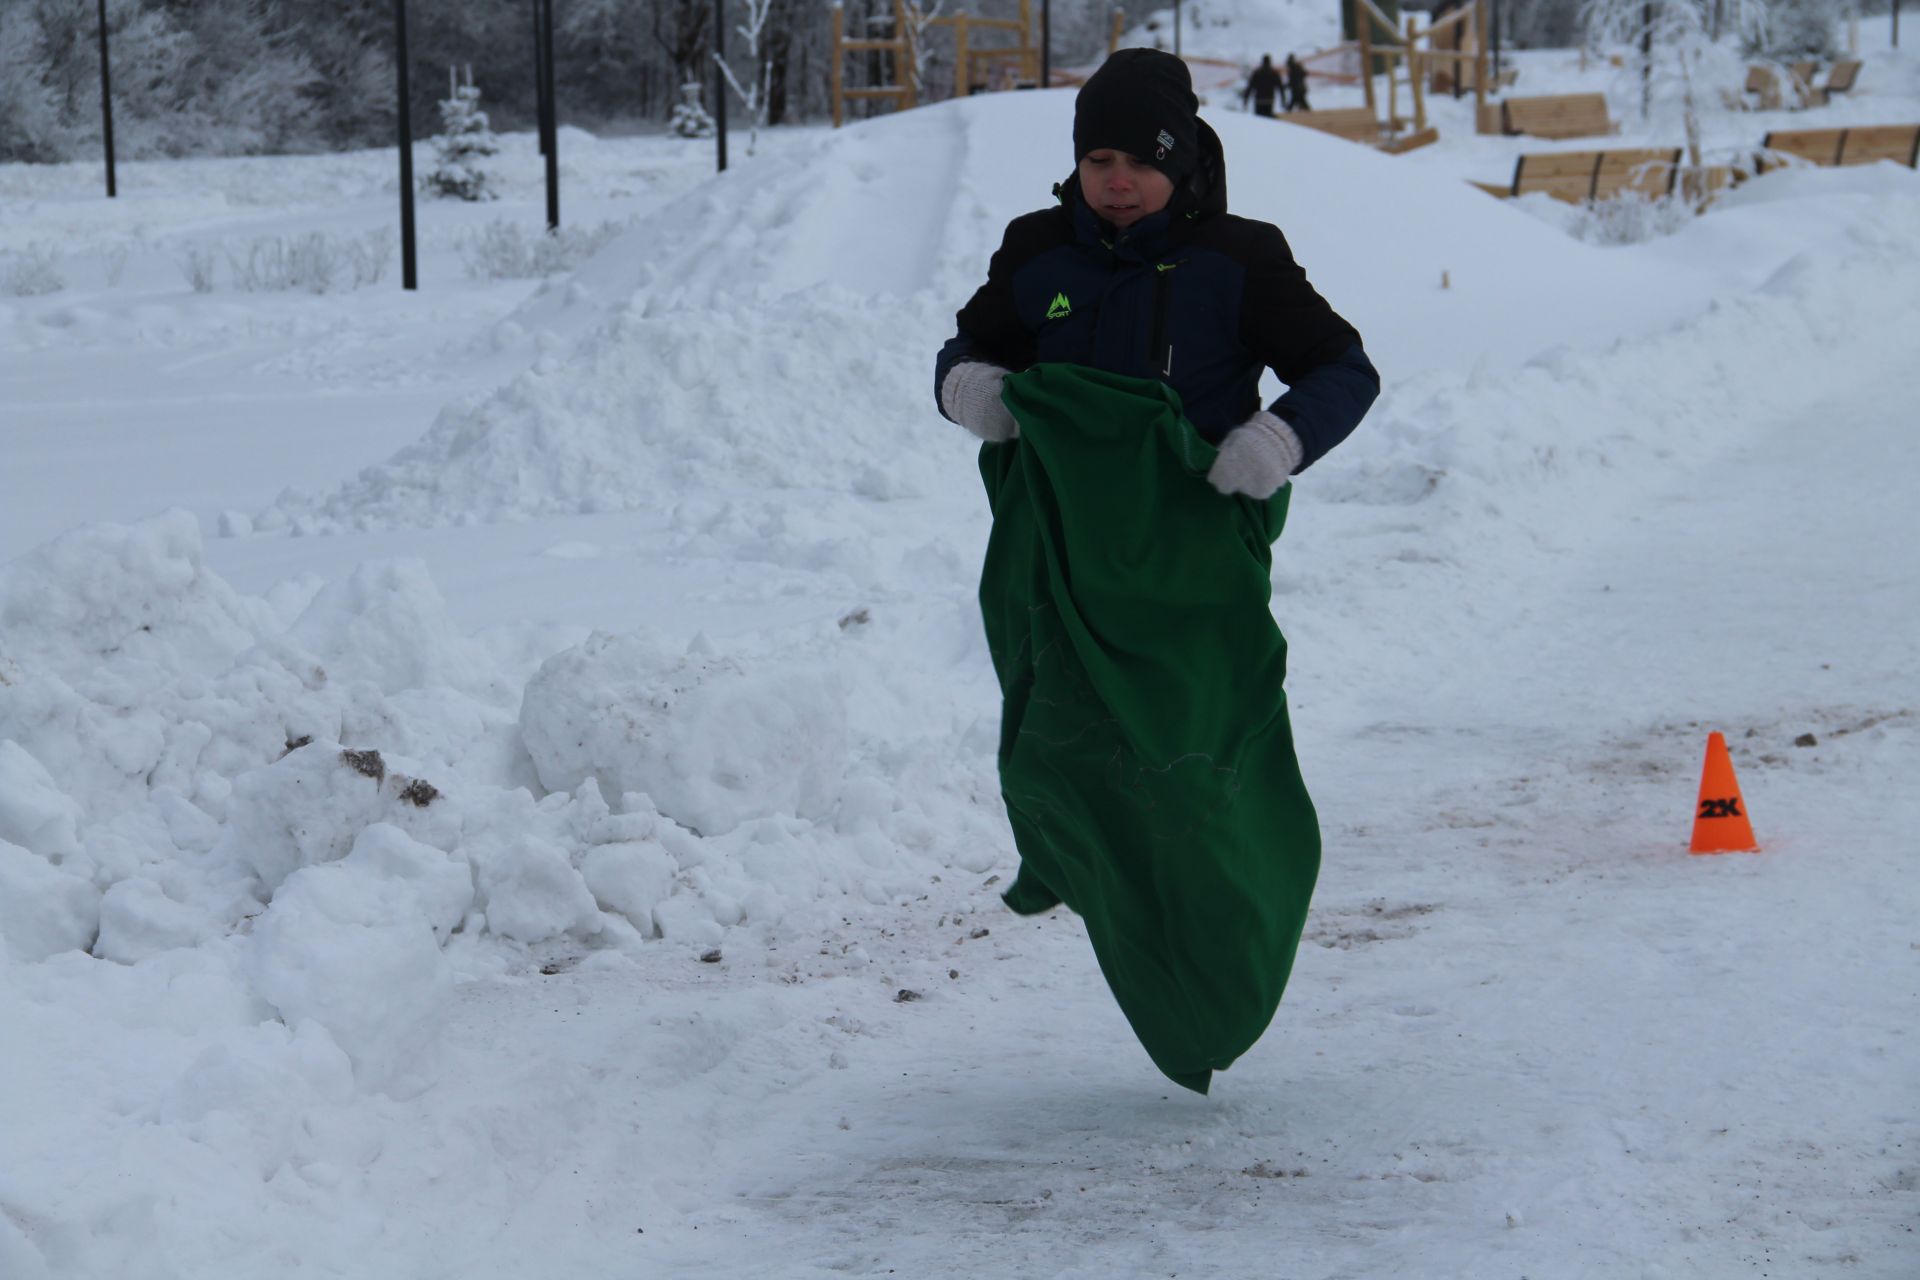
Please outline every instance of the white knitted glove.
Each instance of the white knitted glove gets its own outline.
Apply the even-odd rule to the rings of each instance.
[[[1009,371],[1003,367],[979,361],[962,361],[950,369],[941,386],[941,405],[947,416],[986,442],[1005,442],[1018,434],[1017,422],[1001,399],[1002,385]]]
[[[1244,494],[1259,499],[1268,498],[1288,483],[1291,474],[1303,459],[1303,447],[1295,432],[1284,420],[1263,409],[1229,432],[1223,439],[1216,459],[1207,476],[1208,481],[1223,494]]]

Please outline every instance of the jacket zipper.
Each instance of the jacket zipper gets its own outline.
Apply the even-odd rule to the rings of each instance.
[[[1156,265],[1156,270],[1150,344],[1149,350],[1156,377],[1170,380],[1173,353],[1167,334],[1167,317],[1170,287],[1170,274],[1179,263],[1162,263]]]

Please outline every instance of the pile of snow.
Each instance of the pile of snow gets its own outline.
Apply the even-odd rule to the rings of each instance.
[[[670,509],[681,495],[727,487],[758,489],[829,488],[879,498],[921,495],[940,484],[940,463],[899,447],[930,401],[930,374],[896,360],[899,317],[892,308],[871,308],[852,295],[825,290],[802,298],[775,298],[743,289],[715,307],[654,313],[638,302],[564,354],[549,355],[494,394],[448,407],[425,436],[316,503],[290,495],[253,522],[259,531],[319,532],[400,526],[486,523],[556,514]],[[825,351],[795,347],[795,334],[832,335]]]
[[[749,653],[674,653],[638,637],[597,637],[551,658],[523,691],[449,622],[444,601],[417,562],[371,562],[344,582],[270,601],[242,596],[206,568],[194,517],[177,511],[135,526],[88,526],[8,565],[0,582],[0,936],[8,962],[25,965],[80,951],[127,966],[162,961],[227,985],[238,1008],[324,1029],[368,1087],[389,1088],[418,1053],[453,974],[442,950],[487,934],[527,945],[567,940],[614,948],[663,937],[707,944],[745,920],[772,926],[809,901],[851,893],[882,901],[919,886],[928,868],[921,827],[907,804],[873,803],[873,761],[854,762],[840,655],[827,649],[771,660]]]
[[[541,782],[550,791],[573,791],[592,777],[620,793],[643,792],[683,826],[722,835],[745,821],[788,813],[815,820],[829,819],[847,756],[847,714],[841,692],[825,674],[809,666],[767,666],[751,672],[737,660],[713,655],[709,643],[677,660],[643,635],[615,636],[595,633],[587,642],[548,661],[528,686],[520,723]],[[684,728],[695,723],[703,728],[696,740]]]
[[[289,493],[254,522],[258,530],[312,532],[462,524],[611,511],[668,511],[687,493],[812,489],[886,500],[939,492],[954,463],[932,413],[931,362],[1011,218],[1045,204],[1071,167],[1071,91],[946,103],[837,133],[706,185],[637,226],[495,328],[490,339],[505,349],[534,334],[547,350],[530,369],[490,395],[449,405],[424,437],[322,498]],[[1666,299],[1673,316],[1693,309],[1701,284],[1684,265],[1611,257],[1445,176],[1312,131],[1229,113],[1213,119],[1227,149],[1232,208],[1282,225],[1314,281],[1359,328],[1382,369],[1472,364],[1558,342],[1590,342],[1612,334],[1619,312],[1646,313],[1649,299]],[[1399,211],[1420,211],[1402,233],[1354,236],[1357,209],[1390,227]],[[1586,300],[1578,309],[1557,305],[1570,290]]]
[[[1484,556],[1514,544],[1516,534],[1552,539],[1557,529],[1579,525],[1584,503],[1598,520],[1610,499],[1605,486],[1580,488],[1578,478],[1612,474],[1620,484],[1653,482],[1664,471],[1695,466],[1725,448],[1725,423],[1763,420],[1797,406],[1812,420],[1834,387],[1870,383],[1895,355],[1895,340],[1912,311],[1904,290],[1889,280],[1920,281],[1902,248],[1920,234],[1920,181],[1885,173],[1841,185],[1877,187],[1884,196],[1833,240],[1794,252],[1751,291],[1712,302],[1702,315],[1600,348],[1549,347],[1512,371],[1428,372],[1409,379],[1375,413],[1335,467],[1302,479],[1316,502],[1364,507],[1413,503],[1433,497],[1458,518],[1443,521],[1427,552]],[[1681,233],[1665,251],[1681,254],[1710,247],[1717,235],[1769,226],[1743,227],[1744,214],[1730,209]],[[1793,194],[1770,178],[1754,184],[1742,206],[1756,212]]]

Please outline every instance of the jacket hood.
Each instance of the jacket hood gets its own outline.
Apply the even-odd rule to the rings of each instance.
[[[1202,216],[1227,212],[1227,186],[1223,147],[1218,137],[1203,119],[1197,122],[1199,150],[1199,160],[1195,172],[1171,203],[1169,208],[1177,213],[1182,212],[1182,199],[1190,197],[1192,209]]]
[[[1154,246],[1165,241],[1174,228],[1187,221],[1227,212],[1227,188],[1223,144],[1204,120],[1197,120],[1198,161],[1194,172],[1175,192],[1166,209],[1138,221],[1123,234],[1115,236],[1112,225],[1099,218],[1083,199],[1076,170],[1054,189],[1084,237],[1100,241],[1117,249],[1126,244],[1138,245],[1143,255],[1151,256]]]

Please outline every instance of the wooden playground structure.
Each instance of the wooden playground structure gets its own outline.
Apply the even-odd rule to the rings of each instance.
[[[1398,154],[1438,139],[1427,112],[1429,94],[1473,95],[1476,133],[1568,139],[1616,133],[1603,93],[1490,97],[1515,81],[1513,70],[1495,76],[1489,67],[1488,0],[1469,0],[1423,27],[1411,13],[1401,26],[1372,0],[1339,0],[1352,14],[1356,39],[1299,57],[1320,82],[1361,86],[1365,106],[1289,112],[1279,119]],[[927,18],[921,0],[866,0],[865,31],[849,36],[843,4],[832,5],[832,100],[834,125],[843,125],[848,102],[878,100],[903,110],[927,101],[994,90],[1038,87],[1043,59],[1035,40],[1033,0],[1018,0],[1018,17],[986,18],[964,13]],[[1683,193],[1701,205],[1749,171],[1741,166],[1684,164],[1678,148],[1619,148],[1520,155],[1510,182],[1472,184],[1498,196],[1540,193],[1573,203],[1603,200],[1627,193],[1653,197]],[[1772,132],[1751,167],[1753,173],[1790,163],[1849,165],[1884,160],[1920,167],[1920,125]],[[1825,85],[1816,85],[1815,65],[1791,67],[1797,103],[1818,106],[1854,87],[1858,60],[1836,62]],[[1751,71],[1746,92],[1766,105],[1779,105],[1776,68]],[[1222,83],[1245,73],[1244,65],[1189,56],[1186,62]],[[1048,67],[1048,79],[1054,85],[1079,85],[1084,74]],[[1118,46],[1126,15],[1116,8],[1107,43],[1109,56]],[[847,60],[863,55],[861,83],[848,84]],[[921,57],[936,38],[950,57]]]
[[[1354,13],[1356,41],[1309,57],[1307,62],[1333,54],[1345,55],[1363,89],[1367,109],[1379,120],[1380,144],[1390,150],[1406,150],[1438,138],[1427,118],[1428,92],[1450,92],[1457,98],[1469,87],[1475,98],[1476,132],[1499,132],[1496,109],[1490,109],[1487,93],[1492,83],[1487,42],[1487,0],[1474,0],[1422,28],[1413,14],[1407,14],[1402,28],[1372,0],[1346,0]],[[1385,100],[1383,105],[1372,68],[1384,63]],[[1401,93],[1404,86],[1409,114],[1401,114]]]
[[[1438,130],[1428,121],[1427,94],[1451,92],[1457,98],[1470,85],[1475,96],[1478,132],[1500,132],[1498,105],[1488,102],[1487,93],[1494,80],[1488,69],[1488,51],[1481,33],[1487,30],[1485,0],[1475,0],[1422,28],[1414,15],[1407,15],[1402,28],[1372,0],[1341,0],[1353,17],[1354,40],[1299,56],[1313,78],[1323,83],[1361,86],[1365,106],[1289,112],[1278,119],[1399,154],[1438,141]],[[1376,80],[1385,75],[1384,99]],[[1406,94],[1406,113],[1401,110],[1401,90]],[[1502,84],[1512,81],[1509,75],[1498,78]]]
[[[849,102],[878,100],[906,110],[927,101],[996,89],[1036,87],[1041,79],[1041,53],[1035,41],[1032,0],[1019,0],[1017,18],[988,18],[962,13],[926,18],[918,0],[892,0],[891,7],[860,19],[865,29],[850,31],[844,3],[832,5],[831,95],[834,126],[844,124]],[[1361,83],[1373,126],[1360,119],[1358,108],[1299,114],[1295,122],[1399,152],[1437,139],[1427,119],[1426,92],[1474,91],[1480,132],[1500,132],[1499,115],[1488,106],[1487,0],[1474,0],[1422,29],[1410,14],[1402,30],[1373,0],[1341,0],[1353,9],[1358,40],[1302,56],[1312,75],[1328,83]],[[928,83],[935,60],[922,57],[935,38],[952,51],[937,64],[951,73],[951,86]],[[1107,51],[1115,50],[1125,23],[1124,11],[1114,10]],[[1363,70],[1385,63],[1385,115],[1374,78]],[[1078,83],[1079,76],[1050,70],[1049,80],[1062,84]],[[848,77],[848,60],[864,55],[863,75]],[[1405,86],[1409,115],[1401,114],[1401,87]]]
[[[1019,0],[1017,18],[986,18],[964,13],[926,18],[905,0],[893,0],[891,14],[867,18],[869,28],[884,28],[849,37],[843,2],[832,4],[831,98],[834,127],[843,125],[849,101],[879,100],[904,110],[937,98],[935,87],[919,81],[921,44],[938,35],[942,43],[951,39],[951,98],[985,91],[1036,87],[1042,77],[1042,56],[1033,36],[1034,28],[1031,0]],[[846,73],[848,55],[868,55],[866,84],[848,85]],[[1107,54],[1114,53],[1125,26],[1125,10],[1114,8],[1107,40]],[[1047,68],[1053,85],[1077,85],[1084,78],[1063,69]],[[980,46],[974,38],[984,33],[988,42]]]
[[[831,95],[834,126],[842,126],[849,101],[876,100],[891,102],[896,109],[909,109],[937,96],[923,80],[922,45],[938,35],[952,44],[952,92],[944,96],[956,97],[989,89],[1036,86],[1040,78],[1040,51],[1032,41],[1033,23],[1030,0],[1019,0],[1018,18],[982,18],[967,13],[926,18],[905,0],[893,0],[891,14],[868,19],[869,27],[884,26],[884,35],[871,31],[849,38],[843,4],[832,5]],[[869,54],[866,83],[852,87],[845,82],[848,55]],[[984,33],[990,40],[983,48],[974,38]]]
[[[986,18],[963,13],[927,18],[910,0],[892,0],[891,11],[865,17],[865,30],[850,32],[844,4],[832,5],[831,97],[834,126],[844,124],[849,102],[878,100],[906,110],[927,101],[997,89],[1035,87],[1041,80],[1041,55],[1035,40],[1031,0],[1019,0],[1017,18]],[[1394,150],[1406,150],[1436,139],[1426,119],[1425,94],[1429,80],[1437,92],[1472,84],[1482,119],[1486,114],[1486,0],[1477,0],[1421,30],[1410,14],[1403,33],[1372,0],[1342,0],[1355,8],[1359,40],[1303,56],[1313,76],[1332,83],[1363,83],[1368,113],[1380,122],[1372,127],[1359,119],[1359,109],[1301,114],[1295,122]],[[951,88],[927,83],[923,46],[937,39],[951,47]],[[1382,121],[1374,77],[1359,73],[1377,59],[1387,63],[1386,114]],[[1124,10],[1115,9],[1107,44],[1111,55],[1125,26]],[[866,55],[860,84],[849,83],[848,58]],[[1076,84],[1081,77],[1049,68],[1052,83]],[[1400,115],[1399,93],[1406,83],[1411,117]]]

